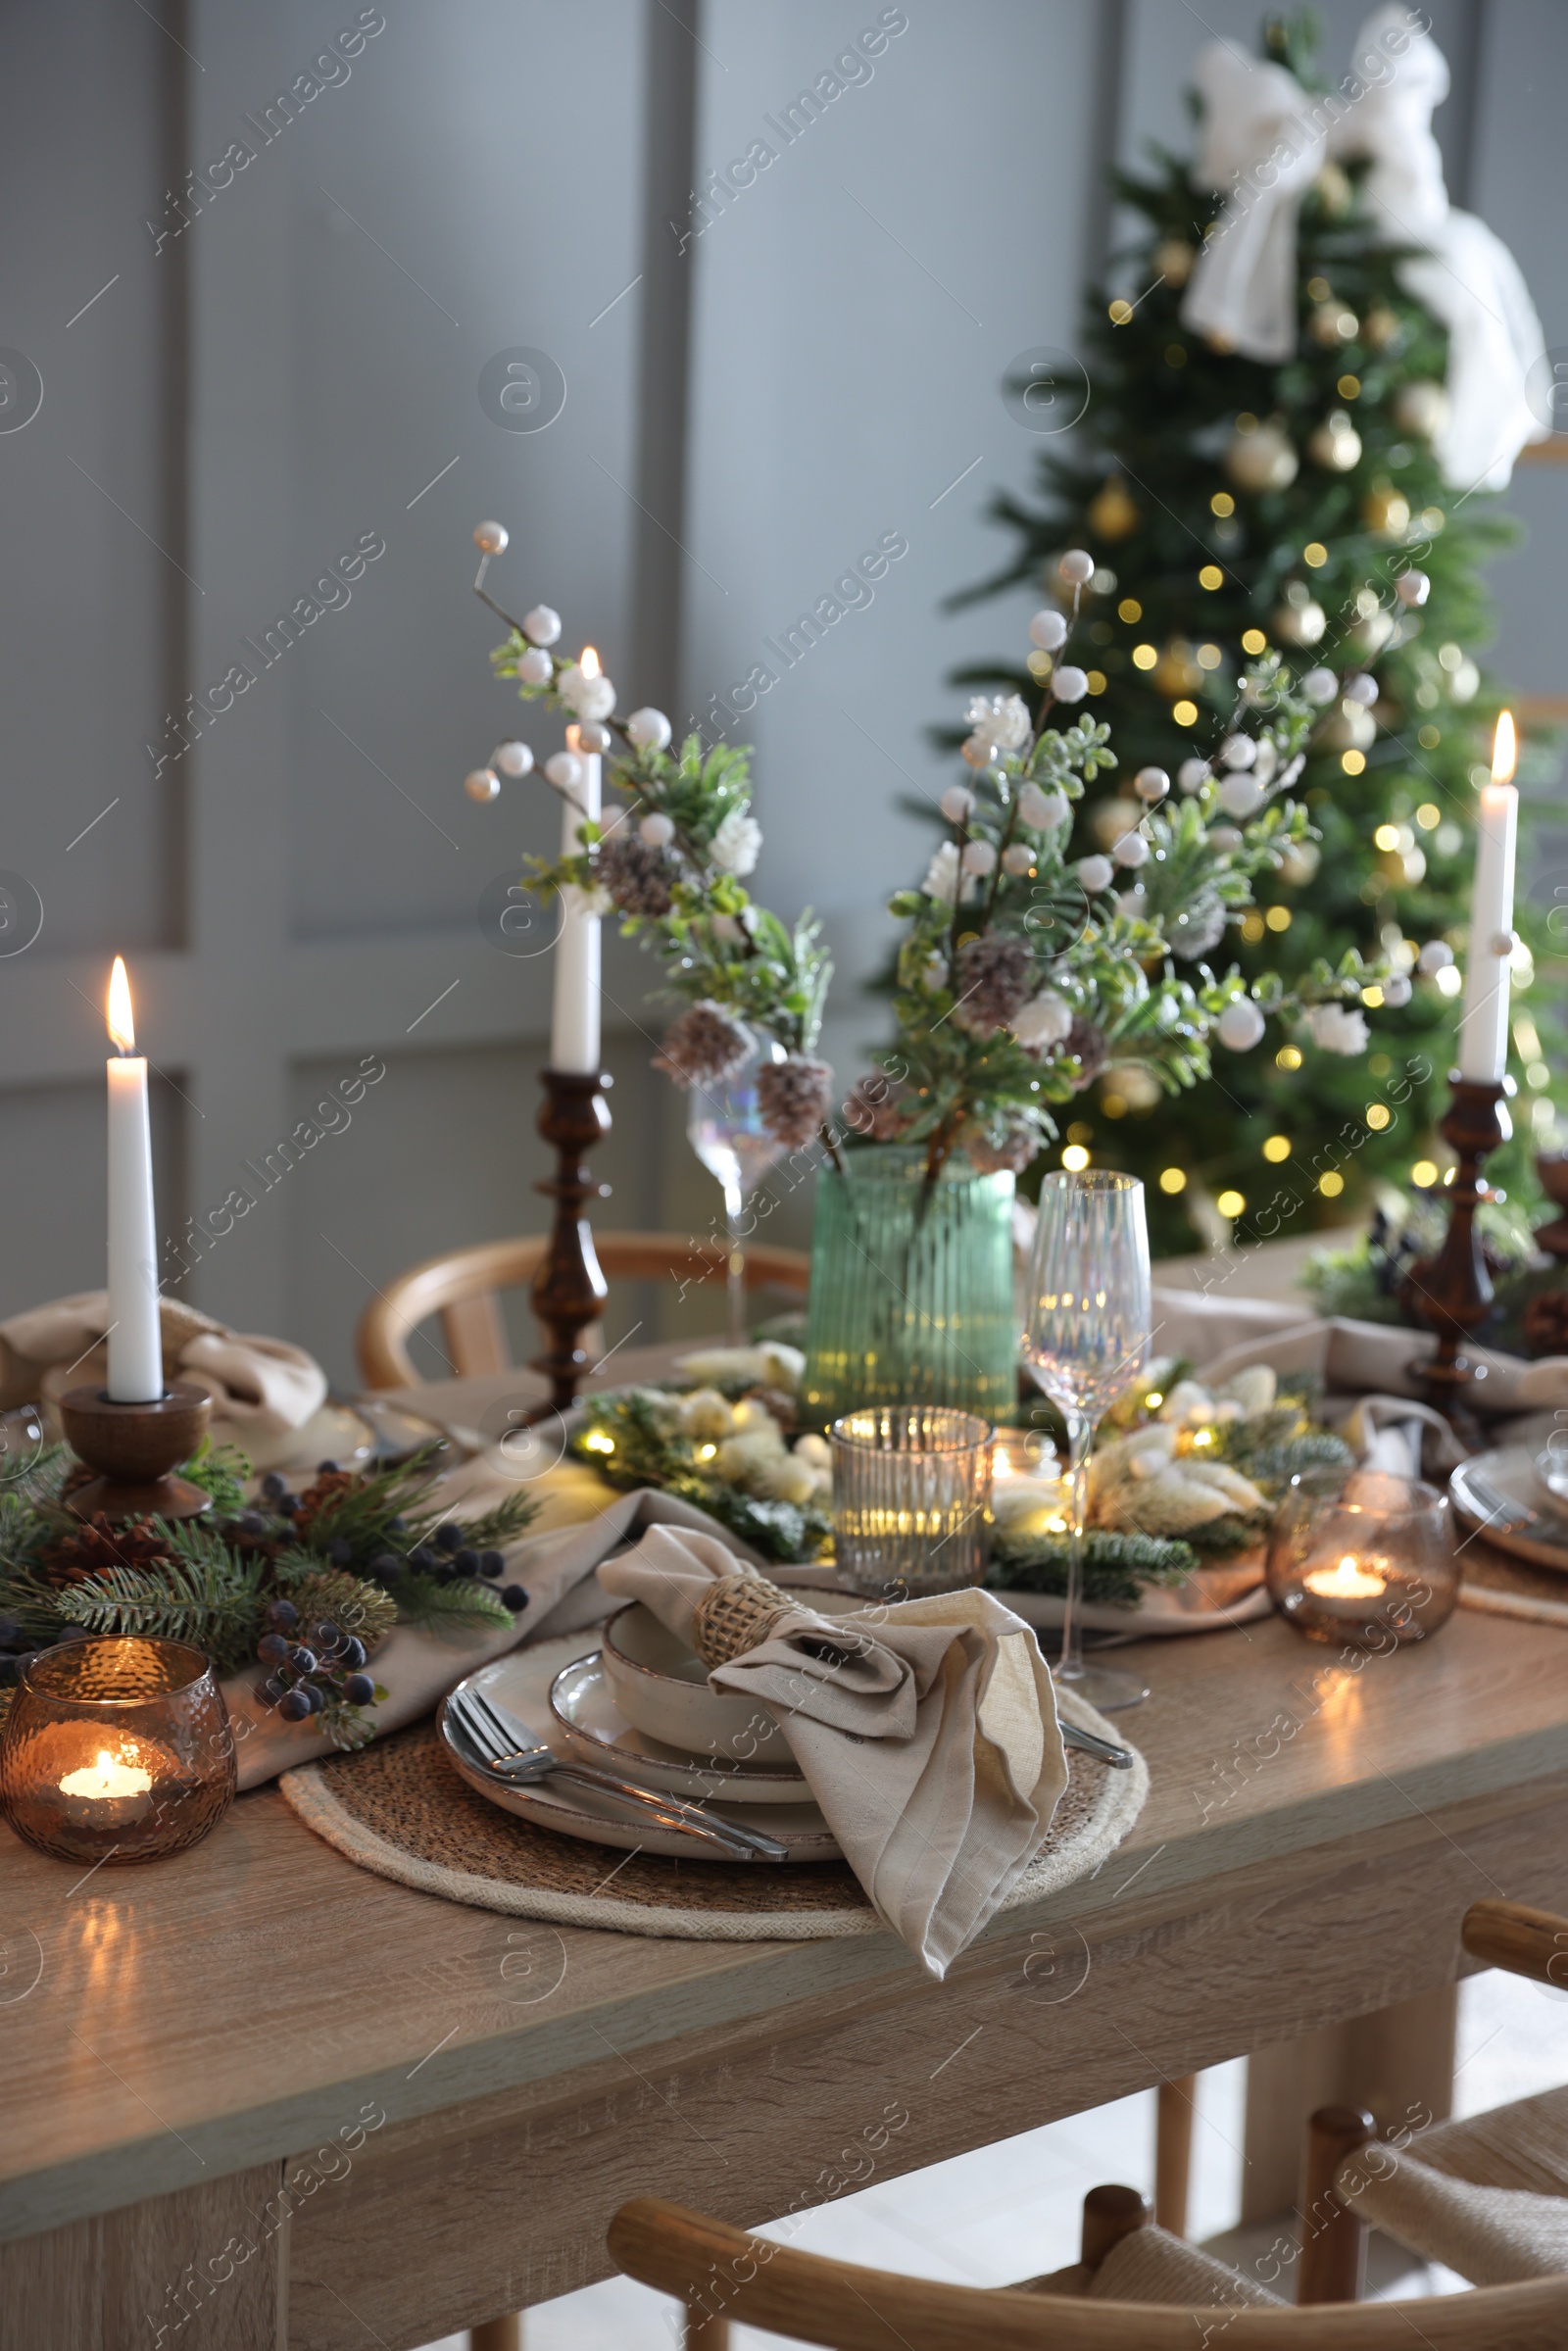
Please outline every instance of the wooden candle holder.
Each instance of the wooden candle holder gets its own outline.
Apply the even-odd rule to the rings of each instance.
[[[1450,1203],[1448,1231],[1437,1255],[1417,1262],[1406,1276],[1403,1296],[1416,1316],[1439,1337],[1435,1354],[1408,1367],[1424,1388],[1429,1402],[1444,1415],[1462,1442],[1473,1448],[1479,1441],[1479,1427],[1466,1401],[1466,1392],[1486,1373],[1463,1353],[1465,1340],[1486,1320],[1494,1296],[1475,1219],[1476,1207],[1490,1194],[1480,1172],[1486,1155],[1511,1138],[1512,1128],[1504,1098],[1513,1091],[1512,1081],[1485,1082],[1469,1080],[1451,1072],[1452,1101],[1437,1131],[1454,1148],[1458,1161],[1448,1193]]]
[[[202,1488],[168,1473],[198,1450],[211,1419],[210,1392],[193,1381],[179,1380],[160,1398],[144,1402],[118,1402],[96,1387],[83,1386],[63,1394],[58,1406],[67,1441],[80,1459],[100,1474],[92,1481],[74,1490],[65,1497],[71,1512],[85,1521],[100,1513],[114,1522],[154,1514],[170,1522],[195,1518],[210,1508],[210,1497]]]
[[[548,1249],[534,1276],[531,1291],[534,1311],[550,1335],[551,1346],[531,1362],[553,1384],[550,1403],[527,1417],[537,1419],[569,1410],[592,1361],[580,1341],[585,1330],[599,1319],[609,1289],[597,1258],[585,1205],[590,1200],[608,1198],[611,1188],[590,1178],[583,1155],[610,1131],[612,1120],[602,1093],[612,1085],[611,1077],[545,1069],[541,1074],[546,1099],[537,1118],[538,1131],[558,1151],[557,1173],[534,1187],[557,1203]]]

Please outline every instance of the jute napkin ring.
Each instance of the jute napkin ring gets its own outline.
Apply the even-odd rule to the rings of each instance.
[[[712,1669],[767,1641],[775,1624],[800,1606],[767,1579],[750,1572],[715,1579],[696,1606],[692,1643],[702,1661]]]

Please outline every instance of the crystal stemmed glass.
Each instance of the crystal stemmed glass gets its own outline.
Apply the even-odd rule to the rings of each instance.
[[[1132,1674],[1083,1663],[1080,1621],[1088,1460],[1096,1424],[1137,1375],[1146,1355],[1151,1322],[1151,1275],[1143,1185],[1138,1179],[1111,1170],[1048,1173],[1042,1186],[1030,1274],[1023,1354],[1032,1376],[1066,1419],[1070,1446],[1071,1535],[1061,1657],[1055,1676],[1102,1711],[1136,1704],[1148,1695],[1148,1687]]]
[[[744,1062],[723,1081],[692,1084],[688,1098],[688,1136],[695,1153],[722,1187],[728,1239],[728,1342],[734,1347],[747,1341],[745,1251],[741,1227],[746,1201],[785,1149],[763,1127],[758,1102],[757,1079],[763,1064],[784,1058],[782,1049],[770,1039],[757,1042]]]

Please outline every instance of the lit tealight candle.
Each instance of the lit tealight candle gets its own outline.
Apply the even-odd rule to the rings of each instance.
[[[1345,1554],[1335,1568],[1319,1568],[1307,1574],[1303,1580],[1305,1590],[1318,1597],[1355,1601],[1380,1597],[1386,1590],[1386,1578],[1374,1569],[1367,1568],[1351,1554]]]
[[[151,1806],[152,1775],[141,1766],[124,1762],[106,1750],[99,1751],[94,1762],[65,1775],[60,1784],[62,1793],[71,1800],[77,1819],[90,1826],[122,1826],[144,1817]]]

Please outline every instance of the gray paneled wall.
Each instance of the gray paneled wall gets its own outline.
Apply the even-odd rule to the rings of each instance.
[[[495,953],[474,910],[486,884],[553,826],[542,789],[512,787],[498,808],[475,808],[459,779],[507,731],[558,739],[487,679],[491,619],[472,601],[469,532],[481,514],[508,523],[514,541],[492,583],[512,608],[559,605],[570,643],[592,640],[630,702],[709,714],[755,744],[766,835],[762,893],[786,909],[813,902],[827,920],[842,970],[829,1045],[846,1077],[876,1036],[859,985],[887,936],[880,901],[916,864],[926,835],[895,803],[938,789],[928,729],[951,713],[944,672],[1016,635],[1029,600],[949,615],[952,589],[985,573],[1002,544],[982,518],[996,490],[1032,479],[1036,440],[1009,417],[999,381],[1015,353],[1072,343],[1084,264],[1111,228],[1102,168],[1151,135],[1184,136],[1179,87],[1204,22],[1160,0],[848,8],[839,0],[61,0],[0,18],[0,179],[9,223],[0,344],[24,352],[42,373],[44,401],[24,431],[0,434],[5,682],[3,864],[30,879],[46,907],[26,955],[0,961],[0,1119],[6,1140],[0,1312],[103,1279],[99,1088],[107,958],[129,955],[158,1087],[160,1223],[172,1241],[219,1203],[344,1068],[379,1054],[387,1075],[190,1273],[195,1300],[245,1325],[287,1330],[352,1377],[351,1326],[371,1287],[422,1254],[543,1220],[532,1125],[550,959]],[[1568,335],[1547,161],[1568,64],[1568,22],[1550,0],[1449,0],[1434,12],[1457,96],[1438,121],[1455,192],[1464,192],[1514,242],[1553,336]],[[607,1058],[617,1079],[607,1219],[706,1230],[714,1191],[685,1150],[679,1105],[649,1069],[649,966],[612,943]],[[1563,691],[1560,601],[1549,590],[1568,471],[1533,468],[1516,499],[1535,532],[1502,567],[1503,659],[1529,689]],[[561,415],[544,430],[506,430],[479,396],[487,362],[519,346],[546,352],[567,386]],[[659,1294],[617,1298],[611,1335],[653,1329],[673,1302]],[[1214,30],[1250,42],[1254,11],[1213,0]],[[1331,61],[1362,13],[1327,10]],[[801,1238],[803,1198],[782,1205],[773,1229]]]

